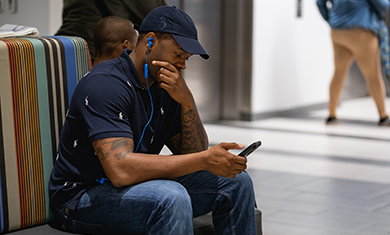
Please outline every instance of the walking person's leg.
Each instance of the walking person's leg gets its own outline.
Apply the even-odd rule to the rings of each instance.
[[[381,68],[380,55],[380,51],[378,38],[373,32],[364,30],[360,30],[360,36],[356,38],[359,40],[354,49],[354,54],[356,58],[359,67],[364,76],[367,83],[368,90],[370,94],[375,102],[379,115],[380,119],[386,118],[387,116],[385,104],[386,93]]]
[[[329,102],[328,106],[329,112],[329,118],[336,118],[336,111],[340,97],[341,92],[343,88],[347,72],[349,72],[351,65],[353,57],[352,52],[342,44],[345,39],[346,33],[343,31],[336,30],[332,30],[331,33],[333,45],[334,55],[334,68],[335,68],[333,77],[330,84],[329,91]]]

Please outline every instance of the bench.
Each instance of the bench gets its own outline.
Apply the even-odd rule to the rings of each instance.
[[[72,94],[78,82],[91,67],[91,62],[87,46],[84,40],[78,37],[55,37],[0,39],[0,182],[0,233],[39,235],[46,234],[68,234],[55,226],[53,222],[54,218],[49,208],[48,183],[52,167],[55,159],[59,137]],[[194,219],[194,234],[214,234],[210,214]],[[261,212],[256,208],[257,230],[261,235]]]

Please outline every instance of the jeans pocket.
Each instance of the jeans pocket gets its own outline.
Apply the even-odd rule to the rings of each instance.
[[[109,234],[105,227],[104,226],[99,224],[87,223],[75,220],[72,220],[72,230],[77,233],[90,234],[104,235],[108,235]]]

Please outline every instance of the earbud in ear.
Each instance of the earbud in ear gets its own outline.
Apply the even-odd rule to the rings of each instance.
[[[149,38],[147,39],[148,45],[147,54],[146,61],[144,67],[144,76],[147,80],[148,78],[148,73],[149,73],[148,69],[148,65],[147,62],[148,64],[149,51],[150,47],[153,43],[153,39],[155,38]]]
[[[153,39],[155,38],[149,38],[147,39],[148,45],[148,49],[153,43]]]

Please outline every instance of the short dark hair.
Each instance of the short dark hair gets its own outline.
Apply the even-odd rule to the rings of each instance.
[[[172,35],[170,33],[160,32],[154,32],[156,36],[159,40],[166,40],[173,39]],[[149,32],[139,32],[137,43],[137,45],[138,45]]]
[[[107,16],[98,22],[95,29],[94,34],[95,52],[96,56],[100,56],[103,54],[109,54],[116,49],[118,43],[122,43],[126,40],[130,40],[137,37],[137,32],[133,28],[133,24],[129,20],[116,16]]]

